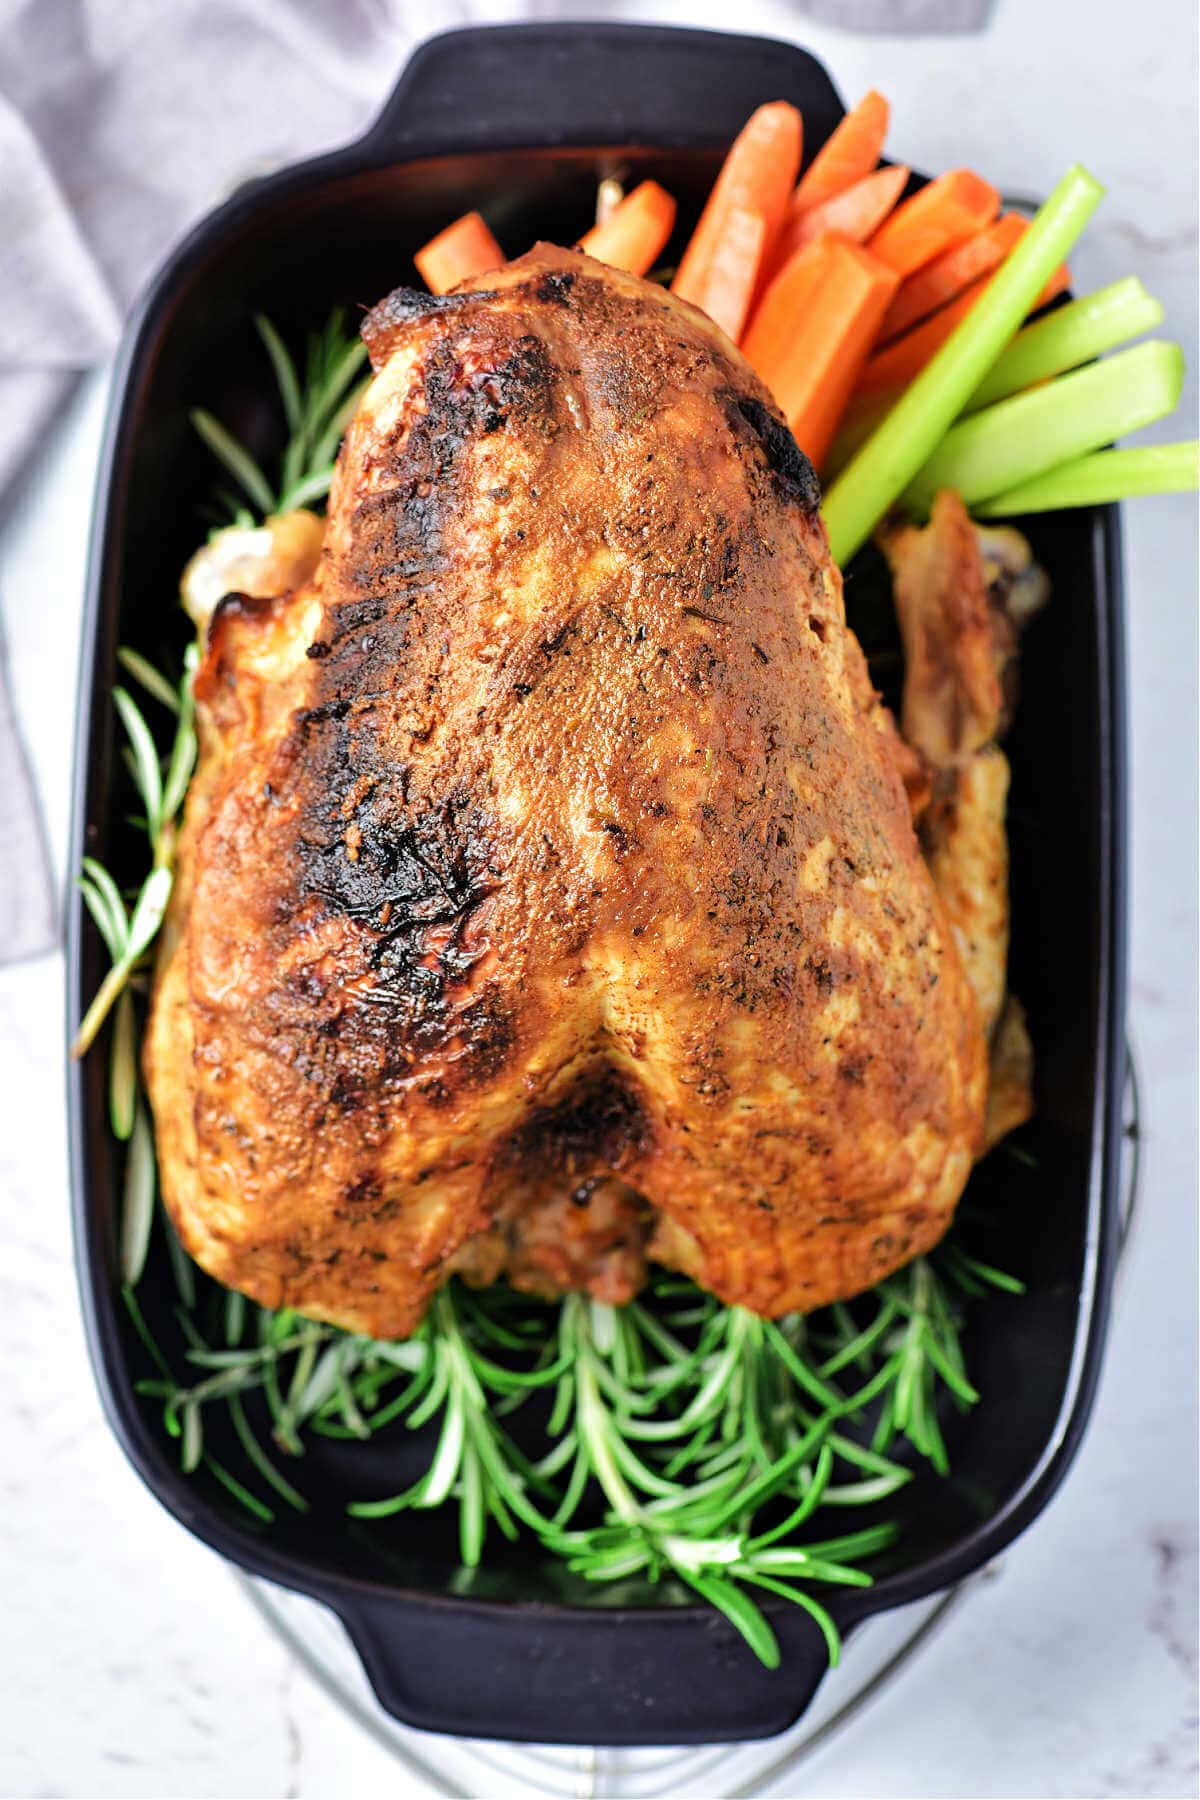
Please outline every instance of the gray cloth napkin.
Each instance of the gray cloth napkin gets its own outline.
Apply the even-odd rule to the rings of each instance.
[[[125,312],[171,246],[191,224],[248,175],[344,142],[366,128],[416,41],[437,30],[523,17],[594,16],[719,26],[731,22],[716,2],[578,6],[543,0],[508,6],[492,0],[57,0],[0,0],[0,495],[9,489],[61,406],[74,375],[111,355]],[[15,844],[41,842],[9,703],[0,693],[0,821],[6,848],[0,867],[0,963],[43,950],[55,941],[58,921],[43,857],[9,854]],[[986,18],[990,0],[809,0],[795,10],[848,29],[911,32],[977,30]]]

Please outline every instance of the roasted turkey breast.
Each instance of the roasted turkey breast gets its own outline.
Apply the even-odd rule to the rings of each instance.
[[[438,299],[401,291],[375,309],[363,329],[376,372],[341,451],[322,556],[310,580],[278,598],[228,597],[215,614],[196,685],[201,741],[145,1051],[165,1199],[187,1249],[216,1277],[260,1300],[381,1336],[408,1333],[449,1273],[627,1298],[652,1259],[685,1271],[724,1299],[770,1315],[856,1293],[941,1237],[981,1142],[987,1073],[981,1019],[909,818],[903,748],[869,681],[818,515],[817,483],[763,386],[715,326],[661,289],[569,252],[541,246],[474,290]]]

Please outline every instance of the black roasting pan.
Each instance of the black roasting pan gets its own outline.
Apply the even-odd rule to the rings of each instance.
[[[757,103],[785,97],[802,108],[809,157],[844,110],[824,69],[802,49],[753,37],[633,26],[533,24],[458,32],[430,40],[412,58],[374,127],[356,144],[245,186],[190,234],[142,300],[120,354],[97,491],[81,662],[72,858],[91,852],[134,880],[140,871],[109,701],[119,643],[179,661],[186,628],[175,602],[179,571],[195,544],[214,465],[188,424],[189,407],[205,405],[268,454],[275,449],[251,313],[263,309],[294,342],[336,303],[368,304],[411,277],[411,251],[454,215],[478,205],[513,252],[540,237],[570,242],[588,216],[599,174],[654,172],[680,199],[680,238],[694,219],[726,145]],[[1125,939],[1124,724],[1120,550],[1115,508],[1030,521],[1030,535],[1054,582],[1054,600],[1026,636],[1021,704],[1012,737],[1013,985],[1026,1002],[1037,1052],[1037,1118],[1022,1136],[1023,1158],[992,1157],[972,1183],[972,1248],[1027,1281],[1024,1298],[996,1297],[975,1309],[966,1346],[982,1404],[946,1419],[952,1477],[921,1475],[888,1503],[904,1532],[870,1590],[837,1590],[828,1604],[844,1632],[869,1615],[951,1585],[996,1555],[1047,1503],[1076,1453],[1095,1393],[1115,1258]],[[118,1168],[107,1122],[102,1054],[69,1069],[75,1235],[86,1328],[105,1410],[125,1453],[153,1493],[191,1531],[241,1568],[327,1602],[344,1621],[384,1707],[425,1729],[527,1740],[636,1744],[737,1740],[778,1733],[802,1713],[827,1668],[823,1642],[804,1614],[774,1613],[784,1663],[767,1673],[720,1616],[656,1589],[603,1592],[500,1540],[469,1584],[455,1564],[452,1529],[435,1513],[355,1525],[343,1512],[381,1446],[324,1444],[303,1461],[310,1511],[259,1529],[204,1472],[184,1477],[154,1409],[133,1386],[149,1369],[118,1296]],[[103,948],[75,896],[69,924],[69,1023],[73,1028],[103,974]],[[165,1252],[155,1249],[139,1293],[160,1342],[177,1342]]]

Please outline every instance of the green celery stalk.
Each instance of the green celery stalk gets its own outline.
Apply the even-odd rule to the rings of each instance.
[[[1029,230],[1000,267],[973,308],[834,482],[825,499],[824,514],[834,560],[844,565],[930,457],[948,429],[1022,323],[1042,287],[1073,246],[1104,193],[1100,183],[1079,165],[1072,165],[1039,211]]]
[[[1165,310],[1136,277],[1128,277],[1059,308],[1021,330],[999,358],[963,410],[967,415],[1040,382],[1086,363],[1103,352],[1161,325]]]
[[[1154,339],[1005,400],[960,421],[946,435],[902,495],[908,510],[925,517],[938,490],[956,489],[968,506],[993,497],[1171,413],[1178,401],[1184,376],[1184,355],[1178,345]]]
[[[1079,366],[1110,349],[1162,324],[1165,310],[1136,277],[1128,277],[1059,308],[1020,331],[1001,354],[962,411],[965,416],[1035,384]],[[830,448],[825,466],[832,475],[845,466],[898,399],[896,389],[866,396],[852,405]]]
[[[1140,495],[1189,491],[1200,489],[1200,441],[1194,440],[1175,444],[1126,449],[1108,449],[1075,459],[993,497],[974,508],[978,517],[996,517],[1110,503]]]

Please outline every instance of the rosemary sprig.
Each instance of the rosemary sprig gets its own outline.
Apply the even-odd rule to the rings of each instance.
[[[125,665],[153,697],[170,708],[175,725],[167,757],[162,757],[146,718],[127,689],[114,688],[114,701],[127,737],[127,762],[143,807],[143,821],[151,852],[151,866],[129,907],[113,877],[94,858],[85,858],[78,885],[112,959],[111,967],[85,1015],[72,1046],[72,1056],[79,1057],[90,1047],[107,1015],[143,967],[164,917],[172,886],[176,824],[194,765],[197,749],[191,686],[198,655],[193,645],[185,655],[183,675],[175,688],[135,654],[124,657]],[[115,1135],[125,1140],[133,1129],[136,1080],[133,1055],[134,1030],[131,1005],[127,1005],[114,1033],[110,1079],[110,1110]]]
[[[322,331],[309,337],[304,381],[274,325],[261,314],[254,321],[271,361],[288,434],[277,481],[273,484],[248,449],[206,409],[194,409],[190,421],[244,496],[243,501],[228,496],[227,511],[236,523],[242,519],[246,500],[258,515],[267,516],[322,502],[328,493],[338,446],[366,383],[356,381],[367,356],[361,340],[347,333],[343,314],[339,308],[333,312]]]
[[[1019,1285],[953,1244],[897,1273],[857,1303],[773,1322],[722,1304],[684,1279],[662,1276],[647,1297],[618,1310],[576,1294],[552,1306],[500,1287],[477,1293],[455,1282],[441,1290],[410,1341],[382,1342],[255,1305],[200,1278],[156,1199],[157,1181],[150,1118],[137,1082],[138,991],[170,895],[177,820],[197,754],[192,701],[193,646],[177,686],[131,648],[118,652],[124,672],[172,721],[163,749],[129,688],[114,692],[152,861],[141,887],[127,895],[96,860],[85,861],[79,884],[113,964],[81,1027],[75,1053],[86,1051],[113,1007],[108,1108],[115,1137],[127,1142],[120,1251],[126,1308],[153,1370],[137,1390],[158,1405],[186,1472],[205,1469],[261,1527],[273,1523],[278,1503],[302,1512],[309,1502],[279,1463],[300,1458],[312,1436],[351,1440],[428,1430],[434,1445],[422,1477],[401,1491],[354,1502],[348,1512],[378,1525],[404,1510],[456,1506],[461,1560],[469,1569],[482,1559],[490,1526],[511,1538],[523,1532],[586,1581],[673,1581],[719,1609],[767,1666],[777,1666],[780,1648],[763,1604],[781,1598],[809,1612],[836,1662],[839,1640],[821,1591],[871,1580],[862,1566],[896,1535],[887,1522],[813,1541],[805,1535],[822,1509],[875,1506],[911,1479],[914,1455],[944,1471],[948,1461],[939,1418],[943,1402],[973,1404],[959,1334],[961,1304],[992,1288],[1019,1292]],[[276,483],[211,414],[194,414],[194,424],[245,498],[225,501],[239,522],[324,498],[338,443],[360,394],[354,383],[364,355],[336,315],[309,343],[303,380],[274,326],[258,319],[288,435]],[[179,1349],[170,1356],[151,1332],[134,1293],[156,1230],[162,1233],[178,1292]],[[205,1433],[215,1411],[231,1428],[238,1469],[213,1456]]]

